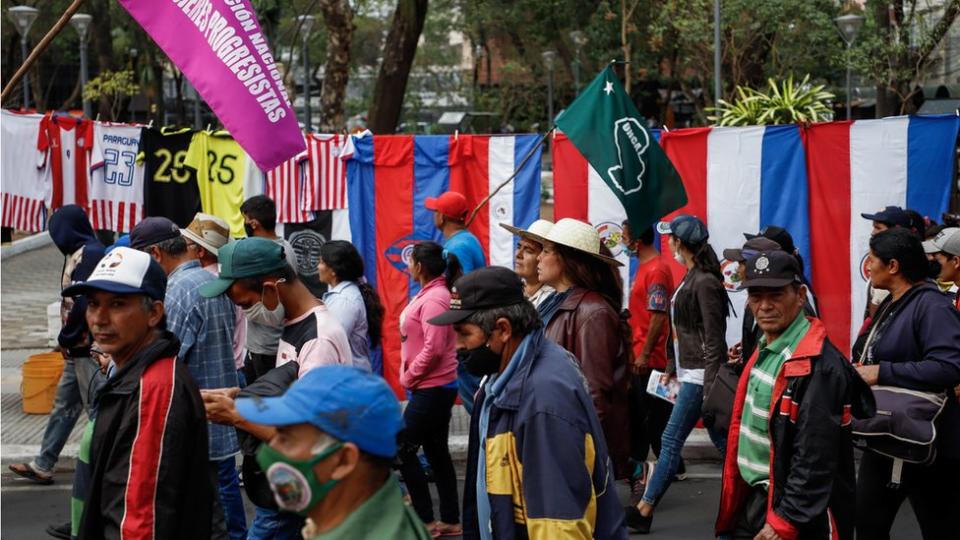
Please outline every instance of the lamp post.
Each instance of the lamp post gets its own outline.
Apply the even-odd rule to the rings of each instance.
[[[88,31],[93,18],[90,14],[78,13],[71,17],[70,22],[76,31],[79,37],[80,47],[80,66],[81,88],[81,97],[82,92],[89,80],[87,48],[89,35]],[[88,118],[92,118],[92,106],[89,100],[82,98],[82,104],[84,117]]]
[[[579,94],[581,88],[580,81],[581,57],[581,51],[583,46],[587,43],[588,39],[585,33],[579,30],[575,30],[570,32],[569,36],[575,45],[574,79],[575,83],[576,94]]]
[[[714,106],[717,107],[722,96],[721,69],[721,0],[714,0]]]
[[[482,64],[482,60],[485,54],[483,46],[479,43],[476,43],[474,50],[474,59],[475,65],[474,69],[473,92],[473,102],[472,106],[474,110],[477,110],[477,98],[479,94],[479,86],[480,72]]]
[[[847,14],[835,18],[834,22],[840,34],[846,45],[847,56],[846,77],[846,119],[851,120],[851,74],[850,51],[858,33],[864,21],[864,17],[856,14]]]
[[[309,39],[315,19],[313,15],[302,15],[297,18],[301,28],[302,48],[303,65],[304,73],[304,127],[307,132],[312,131],[311,124],[311,103],[310,70],[308,54]]]
[[[13,6],[6,11],[9,19],[13,24],[20,37],[22,56],[22,60],[26,61],[28,54],[28,50],[27,39],[29,30],[39,13],[37,9],[29,6]],[[30,94],[28,77],[23,77],[22,83],[23,89],[23,109],[26,110],[29,106]]]
[[[542,53],[542,57],[548,74],[547,86],[548,92],[548,128],[552,130],[554,121],[553,104],[553,71],[555,58],[557,53],[552,50],[547,50]]]

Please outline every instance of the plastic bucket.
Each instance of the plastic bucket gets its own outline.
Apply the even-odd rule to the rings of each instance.
[[[57,387],[64,368],[65,362],[60,352],[38,354],[30,356],[22,367],[22,380],[21,385],[22,407],[25,414],[49,414],[53,407]]]

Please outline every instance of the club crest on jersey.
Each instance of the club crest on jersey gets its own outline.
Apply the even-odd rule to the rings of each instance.
[[[622,228],[619,224],[612,222],[602,222],[596,226],[601,241],[611,252],[613,257],[617,257],[624,251],[624,247],[622,243],[623,233]]]

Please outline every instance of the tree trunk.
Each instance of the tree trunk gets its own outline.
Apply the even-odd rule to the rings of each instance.
[[[87,0],[87,11],[93,17],[89,31],[93,54],[91,55],[97,59],[97,70],[90,66],[89,79],[93,79],[101,72],[114,69],[113,60],[114,56],[113,47],[112,27],[109,0]],[[101,97],[96,115],[111,115],[109,100],[105,97]]]
[[[319,131],[324,132],[334,132],[344,129],[343,105],[349,77],[352,35],[354,30],[352,9],[348,0],[322,0],[319,5],[328,34],[328,40],[320,100],[320,120]]]
[[[371,131],[380,134],[393,133],[399,123],[407,84],[411,68],[416,54],[417,44],[425,22],[429,0],[398,0],[397,6],[384,48],[384,55],[374,89],[373,98],[368,115],[368,126]]]

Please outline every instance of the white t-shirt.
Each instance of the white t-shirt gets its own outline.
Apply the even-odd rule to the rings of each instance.
[[[95,230],[111,230],[122,233],[130,231],[143,218],[144,192],[144,165],[136,162],[141,131],[140,126],[119,125],[96,123],[94,127],[94,138],[91,157],[91,220]]]
[[[302,316],[285,322],[278,348],[276,366],[279,367],[291,361],[297,361],[299,365],[298,377],[301,377],[311,370],[324,365],[353,365],[353,357],[347,336],[342,326],[329,312],[325,306],[321,305],[315,307]]]
[[[675,310],[675,303],[677,296],[685,283],[682,281],[675,291],[671,299],[670,310],[670,317],[672,328],[672,338],[677,378],[681,382],[691,383],[703,386],[704,376],[704,368],[692,369],[686,369],[681,366],[678,335],[675,323],[676,319]]]
[[[43,116],[38,114],[20,114],[2,110],[2,145],[0,145],[0,179],[2,179],[2,200],[0,210],[3,226],[31,232],[37,232],[45,229],[45,200],[48,187],[45,181],[47,173],[46,164],[38,168],[38,164],[43,162],[43,154],[37,149],[37,141]]]

